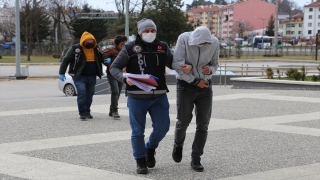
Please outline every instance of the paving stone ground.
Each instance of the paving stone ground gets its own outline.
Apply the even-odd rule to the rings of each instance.
[[[190,161],[191,147],[195,131],[195,125],[194,118],[189,127],[183,153],[183,161],[176,164],[171,157],[174,130],[176,119],[176,98],[175,85],[169,85],[169,94],[171,125],[170,130],[156,151],[157,166],[150,170],[148,175],[136,175],[136,165],[132,155],[130,140],[131,133],[125,95],[121,95],[119,102],[119,112],[122,120],[114,120],[107,115],[110,103],[110,95],[95,95],[92,107],[93,119],[88,121],[80,121],[77,111],[76,97],[65,97],[57,88],[56,80],[37,80],[15,81],[0,81],[0,180],[61,180],[154,179],[191,180],[195,179],[226,180],[320,180],[320,102],[319,91],[278,90],[231,89],[231,86],[214,86],[213,108],[206,147],[201,162],[205,168],[204,172],[194,172],[190,167]],[[151,125],[149,115],[145,134],[147,139],[151,131]]]

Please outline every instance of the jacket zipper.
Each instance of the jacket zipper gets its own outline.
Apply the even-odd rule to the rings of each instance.
[[[200,79],[200,74],[197,67],[198,67],[198,66],[200,59],[200,47],[198,47],[199,51],[198,57],[198,61],[197,64],[196,69],[198,73]]]

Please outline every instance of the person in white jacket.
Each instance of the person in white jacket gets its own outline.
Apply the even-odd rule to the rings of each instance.
[[[194,30],[195,31],[182,33],[178,38],[173,57],[173,62],[172,66],[177,73],[176,75],[177,81],[177,121],[175,129],[174,144],[172,155],[174,161],[178,163],[182,160],[182,154],[184,142],[186,135],[186,131],[193,117],[193,110],[195,106],[196,126],[197,124],[195,136],[192,147],[191,160],[192,158],[191,165],[192,169],[201,173],[204,169],[200,162],[201,158],[200,157],[203,153],[207,137],[207,131],[211,116],[212,106],[212,87],[211,78],[219,66],[219,41],[210,32],[208,28],[204,27],[199,27]]]

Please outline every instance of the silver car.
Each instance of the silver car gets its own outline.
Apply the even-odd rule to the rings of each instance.
[[[66,78],[65,81],[60,81],[62,80],[58,79],[58,86],[59,90],[60,90],[67,96],[76,96],[77,94],[77,90],[73,80],[71,76],[67,73],[65,73]],[[107,67],[103,66],[103,76],[104,78],[97,80],[95,91],[95,94],[102,93],[107,93],[109,89],[107,86],[108,86],[108,82],[106,77],[105,79],[106,73],[106,68]]]

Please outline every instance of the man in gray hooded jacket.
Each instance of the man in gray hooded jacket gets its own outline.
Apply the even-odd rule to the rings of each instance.
[[[218,39],[212,36],[208,28],[204,27],[199,27],[194,30],[195,31],[182,33],[178,38],[175,49],[172,67],[176,70],[177,74],[176,76],[177,80],[177,121],[175,129],[174,146],[172,156],[175,162],[179,163],[182,159],[182,152],[187,129],[192,119],[193,115],[192,112],[195,105],[196,126],[197,125],[194,141],[193,141],[191,157],[192,158],[191,165],[192,169],[196,171],[202,172],[204,169],[200,162],[207,137],[207,131],[211,116],[212,106],[212,87],[211,78],[217,69],[219,65],[218,61],[219,57],[219,43]]]

